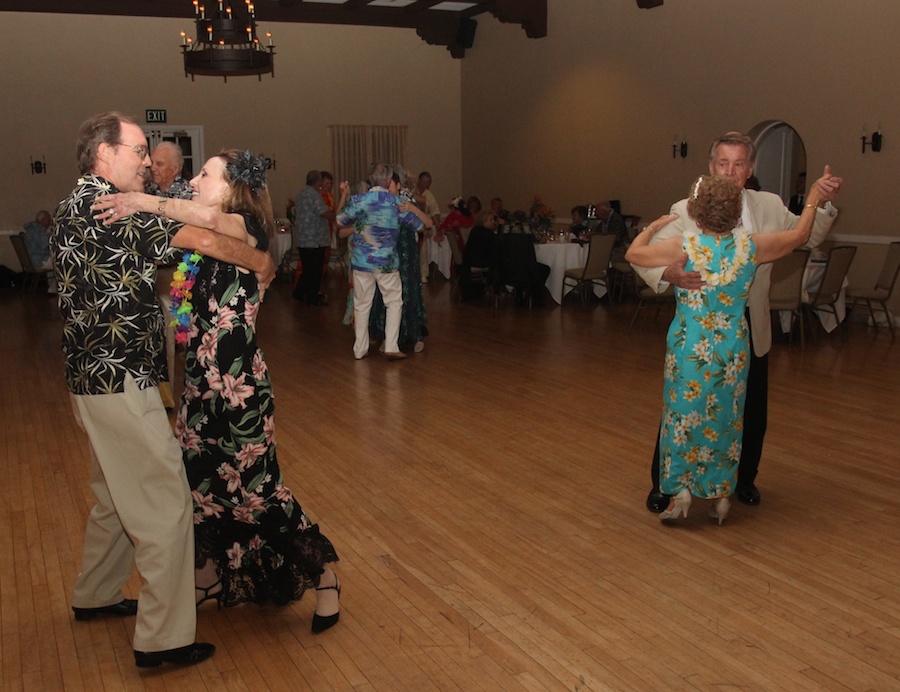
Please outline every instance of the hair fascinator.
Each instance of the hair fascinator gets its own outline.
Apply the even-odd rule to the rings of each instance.
[[[262,155],[256,156],[249,150],[244,150],[238,154],[235,161],[227,164],[226,168],[232,181],[241,182],[249,186],[254,195],[258,195],[266,186],[266,172],[272,165],[272,160]]]

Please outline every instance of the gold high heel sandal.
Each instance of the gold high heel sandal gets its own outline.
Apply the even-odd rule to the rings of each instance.
[[[731,504],[728,497],[722,497],[715,500],[714,506],[710,509],[709,514],[710,517],[718,520],[718,525],[722,525],[729,512]]]
[[[691,504],[692,498],[691,494],[687,488],[685,488],[671,498],[669,507],[659,515],[660,520],[674,520],[683,515],[686,519]]]

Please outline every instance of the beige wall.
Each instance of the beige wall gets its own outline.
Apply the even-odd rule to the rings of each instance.
[[[460,64],[445,49],[424,43],[412,30],[260,23],[261,31],[272,30],[276,44],[275,78],[238,77],[227,81],[210,77],[185,78],[179,50],[179,31],[191,29],[190,22],[180,20],[0,12],[4,35],[0,47],[1,130],[4,134],[5,165],[0,170],[0,229],[18,229],[39,208],[53,206],[71,190],[77,175],[73,145],[79,123],[94,113],[115,108],[143,119],[145,109],[166,109],[170,125],[204,125],[207,157],[223,147],[248,147],[276,158],[277,166],[270,179],[276,215],[283,215],[287,199],[302,185],[309,168],[331,168],[328,124],[405,124],[409,126],[409,166],[431,170],[439,199],[457,194],[461,181],[460,128]],[[31,175],[28,156],[46,156],[48,175]]]
[[[606,198],[620,198],[625,212],[652,218],[684,195],[691,180],[706,168],[706,146],[715,135],[732,128],[747,130],[763,120],[784,120],[799,132],[806,146],[811,180],[827,162],[847,181],[838,204],[842,213],[833,233],[846,236],[900,236],[892,221],[893,173],[900,159],[900,94],[892,80],[900,49],[892,31],[900,24],[900,4],[893,0],[790,2],[779,0],[673,0],[654,10],[639,10],[632,0],[549,0],[549,37],[528,40],[521,28],[481,16],[474,46],[463,61],[454,61],[444,49],[425,44],[410,30],[261,23],[274,33],[278,49],[275,79],[184,79],[177,47],[185,21],[0,12],[5,39],[0,48],[0,90],[4,97],[0,126],[6,135],[7,165],[0,169],[0,229],[17,228],[38,209],[67,194],[75,175],[72,140],[83,117],[113,107],[141,116],[146,108],[167,108],[170,124],[204,124],[207,154],[223,146],[247,146],[277,157],[271,185],[277,214],[309,168],[330,165],[326,126],[331,123],[409,123],[411,167],[431,169],[439,201],[460,193],[504,197],[508,208],[524,207],[537,192],[563,217],[574,204]],[[858,282],[873,281],[883,248],[862,251],[850,275]],[[882,123],[886,143],[881,154],[860,154],[860,128]],[[30,174],[29,155],[46,155],[50,173],[43,177]],[[672,160],[671,145],[675,134],[689,141],[689,157]]]
[[[838,204],[842,212],[833,234],[900,236],[894,217],[896,171],[900,162],[900,93],[895,84],[900,48],[895,34],[900,22],[900,4],[893,0],[789,2],[782,0],[672,0],[653,10],[639,10],[633,0],[549,0],[549,37],[531,41],[517,28],[495,22],[480,22],[474,49],[469,51],[462,65],[463,185],[467,192],[503,196],[508,208],[523,207],[536,191],[563,217],[577,203],[609,198],[621,199],[624,211],[653,219],[686,193],[691,180],[705,170],[708,142],[728,129],[748,130],[764,120],[783,120],[797,129],[806,146],[811,181],[827,163],[847,180]],[[864,122],[870,129],[882,122],[885,142],[881,154],[861,154],[859,139]],[[689,157],[672,160],[671,147],[675,134],[689,141]],[[861,264],[854,269],[862,281],[873,274]],[[879,264],[883,248],[863,255]]]

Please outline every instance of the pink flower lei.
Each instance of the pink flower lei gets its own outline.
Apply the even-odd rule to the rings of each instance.
[[[169,326],[174,326],[176,331],[176,342],[181,343],[187,343],[190,327],[190,314],[192,310],[192,291],[199,268],[199,262],[203,255],[195,251],[187,250],[184,255],[175,272],[170,291],[171,299],[170,312],[174,318]]]

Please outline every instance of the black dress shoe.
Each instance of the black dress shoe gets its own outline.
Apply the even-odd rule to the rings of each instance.
[[[178,665],[194,665],[211,657],[215,652],[215,645],[207,643],[194,643],[188,646],[157,652],[148,652],[134,651],[136,666],[146,668],[159,667],[164,663],[170,663]]]
[[[99,615],[108,614],[122,617],[127,616],[134,616],[137,611],[138,601],[134,599],[123,599],[120,603],[94,608],[86,608],[72,607],[76,621],[87,621],[92,620]]]
[[[669,504],[670,496],[663,493],[657,490],[652,490],[647,497],[646,504],[648,510],[654,513],[661,513],[666,510]]]
[[[738,488],[736,493],[739,500],[741,502],[748,505],[760,505],[761,497],[759,492],[753,484],[747,486]]]

